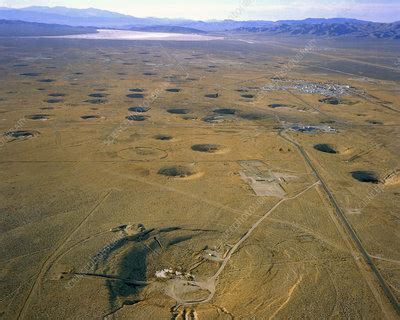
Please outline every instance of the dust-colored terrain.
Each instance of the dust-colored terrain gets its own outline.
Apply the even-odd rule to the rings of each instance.
[[[400,277],[399,197],[400,193],[400,116],[398,45],[394,42],[347,43],[322,41],[254,38],[250,39],[182,42],[82,40],[62,39],[0,39],[1,212],[0,317],[6,319],[331,319],[395,319],[399,317]]]

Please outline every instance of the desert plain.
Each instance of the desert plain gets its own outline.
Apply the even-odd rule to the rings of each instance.
[[[356,41],[288,38],[237,37],[199,41],[143,41],[30,38],[0,39],[0,82],[1,248],[0,317],[6,319],[326,319],[331,318],[364,319],[398,319],[400,292],[400,243],[399,230],[400,80],[399,43],[380,40]]]

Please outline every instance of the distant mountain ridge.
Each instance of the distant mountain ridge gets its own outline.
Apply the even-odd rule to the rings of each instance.
[[[31,22],[68,25],[73,26],[90,26],[102,28],[113,28],[129,26],[138,26],[161,25],[167,24],[172,25],[184,20],[163,19],[155,18],[138,18],[108,11],[89,8],[91,9],[73,9],[62,7],[55,7],[51,8],[47,7],[30,7],[19,9],[13,9],[0,7],[0,19],[7,20],[15,20]]]
[[[346,37],[365,38],[388,39],[400,40],[400,22],[389,23],[389,24],[384,23],[362,22],[364,23],[345,22],[343,23],[326,23],[304,24],[282,24],[261,28],[239,28],[233,31],[237,33],[256,33],[264,35],[282,35],[297,36],[302,35],[328,37]]]
[[[53,36],[68,35],[79,34],[96,33],[98,29],[87,27],[76,27],[64,25],[59,25],[39,23],[32,22],[18,21],[4,20],[0,20],[0,37],[18,37],[41,36]]]
[[[368,22],[355,19],[341,18],[326,19],[316,18],[310,18],[298,21],[296,20],[268,21],[261,20],[237,21],[229,19],[218,21],[200,21],[185,19],[178,19],[156,18],[151,17],[145,18],[140,18],[104,10],[92,8],[84,9],[78,9],[62,7],[54,7],[32,6],[20,9],[4,8],[0,8],[0,19],[15,20],[34,22],[58,24],[62,24],[74,26],[91,26],[111,28],[117,27],[129,29],[136,27],[163,26],[170,26],[190,28],[210,32],[232,30],[245,27],[250,28],[259,28],[279,24],[297,24],[301,22],[305,24],[330,23],[342,23],[346,22],[359,23],[368,23]]]

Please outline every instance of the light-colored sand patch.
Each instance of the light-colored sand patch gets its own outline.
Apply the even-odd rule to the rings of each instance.
[[[98,33],[84,34],[74,35],[52,36],[42,36],[39,38],[56,38],[75,39],[98,40],[154,40],[161,41],[159,40],[170,41],[201,41],[220,40],[224,37],[218,37],[193,34],[166,33],[156,32],[143,32],[124,30],[113,30],[99,29]]]

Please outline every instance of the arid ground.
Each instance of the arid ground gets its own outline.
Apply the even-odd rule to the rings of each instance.
[[[399,42],[292,39],[242,38],[187,42],[161,41],[123,41],[64,39],[0,39],[0,123],[1,203],[0,318],[7,319],[344,319],[398,319],[400,292],[400,235],[399,231],[400,167],[400,79]]]

